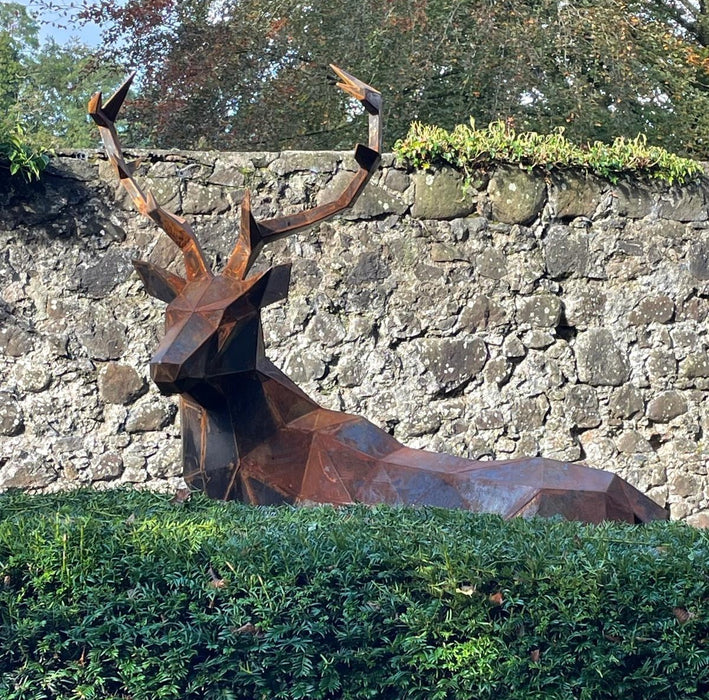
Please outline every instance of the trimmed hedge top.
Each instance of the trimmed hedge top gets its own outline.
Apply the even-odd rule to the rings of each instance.
[[[709,533],[676,523],[585,525],[551,520],[509,520],[455,511],[384,507],[261,508],[215,502],[195,494],[186,503],[139,491],[81,492],[35,497],[13,492],[0,497],[0,695],[4,700],[88,698],[146,700],[160,698],[544,698],[706,698],[709,691]]]

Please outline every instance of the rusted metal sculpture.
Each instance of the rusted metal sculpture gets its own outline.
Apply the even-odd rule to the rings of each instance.
[[[593,523],[606,519],[636,522],[667,518],[667,512],[616,475],[587,467],[538,458],[499,462],[482,462],[407,448],[365,419],[321,408],[265,357],[260,309],[287,296],[291,265],[281,265],[248,277],[248,272],[263,245],[306,228],[351,206],[379,165],[382,141],[380,93],[334,65],[341,89],[358,99],[369,113],[369,145],[357,145],[354,155],[359,169],[338,199],[301,213],[257,222],[252,215],[248,191],[241,205],[240,232],[234,249],[221,275],[211,273],[194,233],[185,220],[161,208],[150,193],[143,193],[125,162],[114,124],[131,82],[130,77],[104,105],[100,93],[93,96],[88,109],[99,128],[110,160],[138,209],[157,223],[184,252],[185,278],[143,261],[133,263],[148,293],[167,303],[165,335],[150,363],[151,375],[163,394],[180,394],[185,481],[219,499],[240,499],[254,504],[305,503],[422,504],[497,513],[507,517],[518,515],[557,515]]]

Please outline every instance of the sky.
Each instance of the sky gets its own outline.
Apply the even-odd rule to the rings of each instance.
[[[28,10],[37,20],[40,26],[40,41],[52,37],[58,44],[64,44],[73,38],[91,46],[98,46],[100,42],[100,30],[98,26],[92,23],[81,27],[76,24],[74,18],[77,11],[70,7],[71,3],[67,0],[52,3],[66,8],[65,12],[54,12],[50,13],[45,11],[39,12],[35,0],[12,0],[20,4],[26,6]]]

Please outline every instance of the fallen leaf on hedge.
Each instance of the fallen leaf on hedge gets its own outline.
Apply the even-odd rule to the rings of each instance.
[[[235,634],[257,634],[257,627],[250,622],[248,622],[237,628],[232,628]]]
[[[469,596],[472,596],[475,591],[475,587],[468,584],[464,584],[457,588],[456,587],[456,592]]]
[[[214,588],[220,589],[226,587],[227,583],[224,579],[217,575],[211,565],[209,568],[209,573],[211,580],[209,585]]]
[[[538,662],[540,658],[540,650],[538,649],[533,649],[530,653],[530,660],[533,662]]]
[[[682,624],[686,623],[691,618],[695,617],[695,614],[689,611],[682,607],[673,607],[673,613],[676,619]]]
[[[172,504],[181,504],[186,502],[190,500],[191,496],[191,490],[187,488],[179,488],[176,492],[170,502]]]
[[[489,601],[494,605],[502,605],[502,604],[504,600],[503,596],[501,592],[496,592],[498,593],[491,594],[489,597]]]

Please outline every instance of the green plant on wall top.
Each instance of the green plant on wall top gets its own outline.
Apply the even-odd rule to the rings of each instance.
[[[43,149],[35,146],[29,142],[21,126],[17,125],[13,130],[5,134],[0,134],[0,171],[9,171],[10,175],[20,175],[28,182],[39,178],[49,162],[49,153]]]
[[[451,132],[439,127],[414,122],[405,138],[395,143],[394,150],[400,160],[422,169],[437,165],[447,164],[463,171],[470,181],[474,169],[497,163],[515,164],[527,168],[579,168],[593,172],[615,183],[621,174],[644,175],[670,183],[685,183],[699,176],[703,171],[701,165],[696,161],[675,155],[660,147],[648,145],[646,136],[642,134],[633,139],[619,137],[609,144],[598,141],[581,147],[565,137],[563,127],[548,134],[533,132],[517,133],[511,124],[500,121],[490,123],[486,128],[477,129],[472,118],[469,125],[458,125]]]

